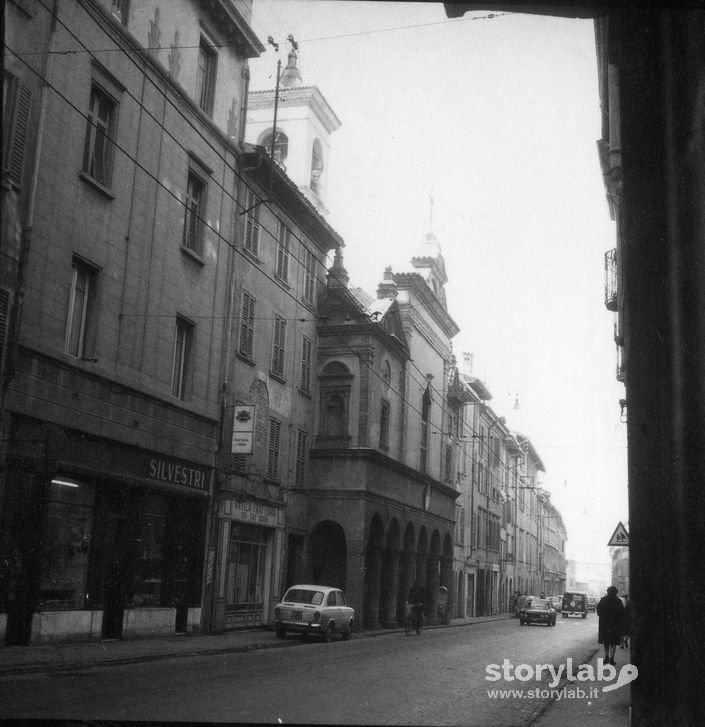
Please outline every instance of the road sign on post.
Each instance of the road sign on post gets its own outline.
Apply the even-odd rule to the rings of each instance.
[[[608,542],[608,546],[618,546],[629,547],[629,535],[621,520]]]

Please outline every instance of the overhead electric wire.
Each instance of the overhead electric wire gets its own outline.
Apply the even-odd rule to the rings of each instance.
[[[237,168],[228,164],[227,160],[211,142],[186,115],[150,77],[138,65],[135,60],[128,55],[131,62],[137,66],[141,75],[149,80],[155,88],[174,109],[178,112],[212,149],[220,161],[251,190],[247,180]],[[53,84],[27,63],[11,48],[5,43],[7,49],[34,74],[85,120],[89,120],[88,115],[79,109]],[[420,375],[419,380],[409,375],[411,382],[430,389],[441,402],[440,417],[445,420],[447,411],[444,393],[427,380],[424,373],[409,359],[409,364]],[[155,175],[151,173],[133,156],[115,141],[111,140],[112,146],[130,160],[159,186],[166,191],[180,204],[186,208],[186,203],[160,181]],[[197,219],[228,247],[245,259],[250,259],[248,255],[242,252],[236,244],[231,242],[210,225],[199,215]],[[188,153],[187,149],[162,125],[130,91],[126,89],[127,95],[135,101],[140,108],[159,124],[160,128],[184,151]],[[352,354],[377,377],[386,384],[387,383],[375,369],[368,363],[364,362],[359,354],[338,334],[334,333],[341,343],[345,345]],[[422,417],[422,412],[413,405],[405,394],[389,386],[399,399],[401,404]],[[217,180],[213,179],[213,185],[218,189],[238,207],[244,209],[244,205],[223,186]],[[58,21],[69,33],[96,61],[100,62],[95,56],[93,51],[87,48],[75,34],[61,19],[57,17]],[[258,227],[277,243],[279,242],[278,235],[272,232],[262,223],[258,222]],[[488,453],[497,459],[497,464],[508,472],[513,471],[501,459],[498,455],[488,450]],[[343,287],[349,297],[356,307],[365,307],[347,288]],[[273,283],[279,285],[279,281],[257,266],[260,273]],[[289,252],[289,258],[297,261],[303,270],[307,269],[305,263],[293,253]],[[474,428],[470,431],[463,434],[469,434],[472,440],[483,437],[477,433]],[[108,36],[107,30],[86,10],[88,14],[100,29]],[[301,301],[288,291],[283,291],[298,305],[303,305]],[[269,200],[262,201],[278,220],[277,211],[269,205]],[[308,244],[290,229],[294,238],[302,245]],[[474,464],[481,464],[480,459],[465,456]],[[328,321],[323,320],[318,315],[313,318],[329,327]],[[321,286],[325,285],[324,281],[315,274],[314,278]],[[216,318],[216,316],[189,316],[196,319],[201,318]],[[442,428],[437,430],[434,425],[437,434],[448,435]],[[47,11],[51,12],[42,1],[38,0],[40,5]],[[285,320],[297,320],[305,323],[305,319],[298,318]],[[335,275],[329,271],[328,275],[335,279]],[[159,314],[146,314],[144,315],[157,317]],[[463,443],[462,436],[458,443]],[[272,165],[276,162],[269,160]],[[274,320],[268,316],[267,320]],[[229,315],[221,318],[230,318]]]

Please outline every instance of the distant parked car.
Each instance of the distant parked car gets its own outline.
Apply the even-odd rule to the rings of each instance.
[[[596,609],[597,602],[597,598],[593,597],[588,597],[587,602],[587,611],[590,612],[594,612]]]
[[[535,623],[542,624],[549,626],[556,626],[556,611],[552,606],[549,600],[533,597],[529,597],[524,606],[519,613],[519,621],[520,625]]]
[[[285,638],[287,631],[298,633],[303,635],[314,634],[320,635],[328,643],[334,634],[340,634],[345,641],[350,638],[354,621],[354,609],[346,604],[343,591],[334,587],[315,585],[295,585],[288,589],[282,600],[274,609],[274,617],[275,633],[278,638]]]
[[[548,599],[552,606],[557,612],[561,612],[562,602],[562,598],[559,596],[549,596]]]
[[[571,615],[579,615],[584,619],[587,615],[587,597],[585,593],[575,592],[567,592],[563,594],[561,611],[564,619]]]

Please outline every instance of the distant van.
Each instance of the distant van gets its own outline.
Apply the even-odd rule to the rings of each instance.
[[[580,615],[583,619],[587,617],[587,594],[579,592],[564,592],[562,600],[561,612],[563,618],[566,618],[570,615]]]

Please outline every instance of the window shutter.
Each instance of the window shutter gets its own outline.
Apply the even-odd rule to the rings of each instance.
[[[4,360],[5,346],[6,348],[9,320],[9,304],[10,296],[8,290],[0,288],[0,372],[2,369],[1,367]]]
[[[253,359],[254,355],[254,322],[255,300],[250,294],[244,292],[242,302],[241,322],[240,343],[240,353],[248,359]]]
[[[14,126],[12,133],[12,142],[8,162],[8,177],[10,182],[16,186],[21,186],[24,163],[24,158],[28,131],[32,91],[25,86],[20,86],[17,96]]]
[[[278,465],[280,446],[280,439],[281,423],[278,419],[271,418],[270,423],[268,457],[267,476],[272,479],[278,479]]]

